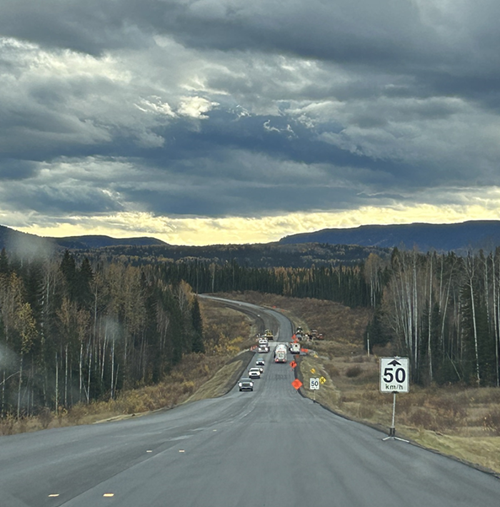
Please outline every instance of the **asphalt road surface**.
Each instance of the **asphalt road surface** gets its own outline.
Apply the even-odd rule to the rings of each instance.
[[[293,507],[297,506],[336,507],[498,507],[500,503],[500,480],[455,461],[397,440],[382,441],[386,434],[336,416],[309,400],[302,398],[291,385],[293,375],[289,364],[272,364],[272,350],[262,378],[255,381],[254,392],[239,392],[237,386],[225,397],[187,404],[171,410],[118,422],[51,430],[14,436],[0,437],[0,507],[37,507],[52,506],[85,507],[115,506],[130,507]],[[283,340],[291,325],[279,314],[280,335]]]

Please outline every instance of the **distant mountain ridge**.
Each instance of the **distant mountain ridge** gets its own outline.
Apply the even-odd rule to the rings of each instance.
[[[71,250],[78,259],[96,256],[100,259],[110,260],[120,257],[136,264],[170,262],[212,262],[220,264],[235,262],[242,266],[263,267],[305,267],[325,265],[329,266],[341,264],[350,265],[363,263],[371,252],[383,257],[390,256],[390,249],[373,247],[334,245],[286,245],[275,242],[262,244],[187,246],[168,244],[154,238],[135,238],[117,239],[106,236],[78,236],[62,238],[45,238],[20,232],[0,225],[0,249],[5,247],[9,251],[28,257],[46,255],[66,249]]]
[[[167,243],[152,237],[114,238],[104,235],[91,235],[75,236],[59,238],[43,237],[18,231],[5,226],[0,226],[0,249],[15,250],[26,249],[32,251],[39,249],[49,250],[72,249],[81,250],[85,249],[111,247],[114,246],[167,246]]]
[[[500,245],[500,221],[492,220],[485,220],[481,221],[469,221],[451,224],[437,224],[421,223],[386,225],[365,225],[353,228],[343,229],[339,228],[325,229],[309,233],[303,233],[286,236],[279,241],[280,244],[317,243],[331,244],[356,245],[369,247],[390,248],[404,246],[409,250],[415,246],[421,251],[425,252],[434,249],[438,251],[453,251],[458,252],[465,251],[469,248],[489,250]]]
[[[97,248],[119,246],[165,246],[168,244],[155,238],[147,237],[119,238],[114,238],[103,235],[85,235],[83,236],[78,236],[59,238],[54,238],[57,244],[62,247],[70,249],[82,249]]]
[[[454,251],[461,255],[471,248],[489,251],[500,245],[500,221],[470,221],[453,224],[433,224],[423,223],[388,225],[369,225],[346,229],[329,229],[287,236],[275,243],[236,245],[211,245],[196,247],[171,245],[155,238],[148,237],[132,238],[114,238],[103,235],[89,235],[58,238],[47,238],[20,232],[0,225],[0,248],[27,255],[39,255],[68,249],[83,255],[105,254],[110,258],[117,256],[134,257],[142,260],[169,261],[191,261],[195,259],[220,263],[236,261],[241,265],[262,267],[279,266],[297,267],[315,265],[349,264],[363,262],[372,252],[382,257],[389,255],[392,248],[401,247],[412,249],[415,245],[422,253],[434,249],[439,252]]]

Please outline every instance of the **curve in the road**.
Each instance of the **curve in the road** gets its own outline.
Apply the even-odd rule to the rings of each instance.
[[[258,506],[287,507],[305,505],[335,507],[499,507],[500,483],[496,478],[444,457],[398,441],[383,442],[381,432],[336,416],[297,394],[291,383],[294,377],[289,364],[274,364],[269,353],[267,366],[254,392],[240,392],[236,387],[223,397],[186,404],[171,410],[121,422],[61,429],[0,438],[0,506],[5,507],[96,507],[112,505],[123,507],[169,507],[253,507]],[[290,324],[278,318],[282,338],[291,331]]]

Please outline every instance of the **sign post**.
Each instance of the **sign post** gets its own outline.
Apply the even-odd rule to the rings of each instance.
[[[318,378],[310,378],[310,390],[314,391],[313,392],[313,400],[315,403],[315,396],[316,390],[319,390],[320,383],[320,379]]]
[[[394,358],[380,358],[380,391],[384,393],[393,393],[393,403],[392,422],[388,437],[387,437],[382,440],[387,440],[391,438],[407,442],[409,442],[395,436],[395,421],[396,399],[397,393],[409,393],[409,362],[408,358],[392,357]]]

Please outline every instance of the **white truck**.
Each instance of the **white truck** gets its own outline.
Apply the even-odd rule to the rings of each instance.
[[[291,342],[289,346],[290,353],[293,354],[300,354],[300,347],[301,349],[300,343],[296,342]]]
[[[287,354],[288,352],[286,344],[282,343],[281,343],[276,346],[274,353],[274,359],[275,363],[287,363]]]
[[[258,352],[261,353],[265,353],[269,352],[269,344],[267,339],[261,339],[263,338],[259,339]]]

